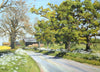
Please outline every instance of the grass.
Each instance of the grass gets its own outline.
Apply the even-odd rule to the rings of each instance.
[[[91,49],[95,50],[96,52],[100,52],[100,43],[95,43],[91,45]]]
[[[96,51],[100,51],[100,43],[92,43],[92,45],[90,47],[91,49]],[[85,49],[86,47],[86,45],[84,44],[77,44],[71,48],[75,48],[80,49]]]
[[[28,62],[23,66],[24,65],[19,66],[19,68],[18,72],[40,72],[40,70],[37,64],[31,57],[27,56],[27,58]]]
[[[8,50],[0,50],[0,53],[12,53],[10,52],[14,53],[16,49],[10,49]]]
[[[86,47],[86,45],[84,44],[72,44],[71,46],[71,50],[80,49],[85,49]],[[95,52],[100,52],[100,43],[92,43],[93,44],[89,47]],[[63,44],[55,44],[53,45],[49,44],[49,48],[52,49],[61,49],[61,48],[65,49],[65,45]],[[44,47],[47,48],[46,44]]]
[[[13,61],[15,64],[11,66],[8,65],[4,66],[0,65],[1,69],[0,67],[0,72],[40,72],[40,70],[37,64],[31,57],[27,56],[23,57],[24,60],[26,57],[27,61],[25,64],[21,63],[20,65],[16,65],[19,64],[21,60],[15,61]],[[19,67],[18,68],[18,69],[15,68]],[[3,67],[5,68],[2,68]]]
[[[17,54],[19,55],[15,54],[12,56],[9,55],[5,57],[1,57],[0,60],[0,72],[40,72],[40,70],[37,64],[31,57],[26,54],[25,55],[21,55]],[[16,49],[11,50],[13,49],[9,50],[4,50],[0,52],[1,53],[8,53],[6,52],[10,53],[12,53],[10,52],[14,53]],[[6,64],[1,64],[4,63]],[[17,58],[18,56],[19,58]],[[20,58],[20,57],[21,57],[22,58]],[[6,59],[6,60],[5,61],[5,59]],[[16,59],[17,59],[17,60],[16,61]],[[24,62],[25,61],[27,62]],[[18,68],[18,69],[17,70],[17,68]]]
[[[89,60],[81,58],[76,57],[76,58],[69,56],[67,56],[63,58],[68,59],[74,60],[81,63],[86,63],[94,65],[100,66],[100,61],[93,60]]]
[[[50,44],[49,45],[48,47],[51,49],[57,49],[64,48],[65,45],[63,44],[52,44],[54,45]],[[46,48],[47,48],[47,45],[43,46]]]

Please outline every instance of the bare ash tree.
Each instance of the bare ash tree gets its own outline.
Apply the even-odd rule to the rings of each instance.
[[[5,7],[5,11],[2,16],[2,20],[0,22],[0,35],[5,36],[9,36],[10,38],[10,45],[12,49],[15,48],[15,42],[17,37],[24,35],[25,31],[25,29],[28,29],[29,27],[29,30],[31,25],[27,25],[29,24],[29,19],[27,15],[26,16],[27,10],[28,12],[27,6],[24,1],[20,0],[18,1],[12,1],[12,5],[6,8]]]
[[[0,2],[0,13],[4,12],[4,9],[12,4],[11,3],[12,0],[0,0],[1,4]]]

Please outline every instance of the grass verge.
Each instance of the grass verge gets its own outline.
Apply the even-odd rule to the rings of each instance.
[[[37,64],[31,57],[27,56],[27,60],[28,60],[26,64],[19,66],[19,70],[16,72],[40,72],[40,70]]]
[[[71,50],[80,49],[85,49],[86,48],[86,44],[73,44],[72,42],[71,46]],[[65,45],[63,44],[49,44],[49,46],[47,46],[51,49],[62,49],[60,48],[65,49]],[[89,47],[95,52],[100,52],[100,43],[92,43],[93,44]],[[44,47],[47,48],[46,44]]]
[[[9,54],[10,53],[6,54],[5,55],[0,57],[0,72],[40,72],[40,70],[37,64],[31,57],[26,54],[25,55],[15,54],[17,53],[13,54],[15,53],[11,54],[13,53]]]

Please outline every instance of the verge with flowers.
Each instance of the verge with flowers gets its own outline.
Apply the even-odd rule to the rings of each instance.
[[[27,55],[25,51],[21,49],[17,49],[14,53],[2,54],[4,55],[0,56],[0,72],[40,72],[39,68],[37,64],[31,57]]]

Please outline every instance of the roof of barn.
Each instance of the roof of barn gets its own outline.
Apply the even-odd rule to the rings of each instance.
[[[36,42],[38,41],[34,38],[24,38],[23,40],[26,42]]]

